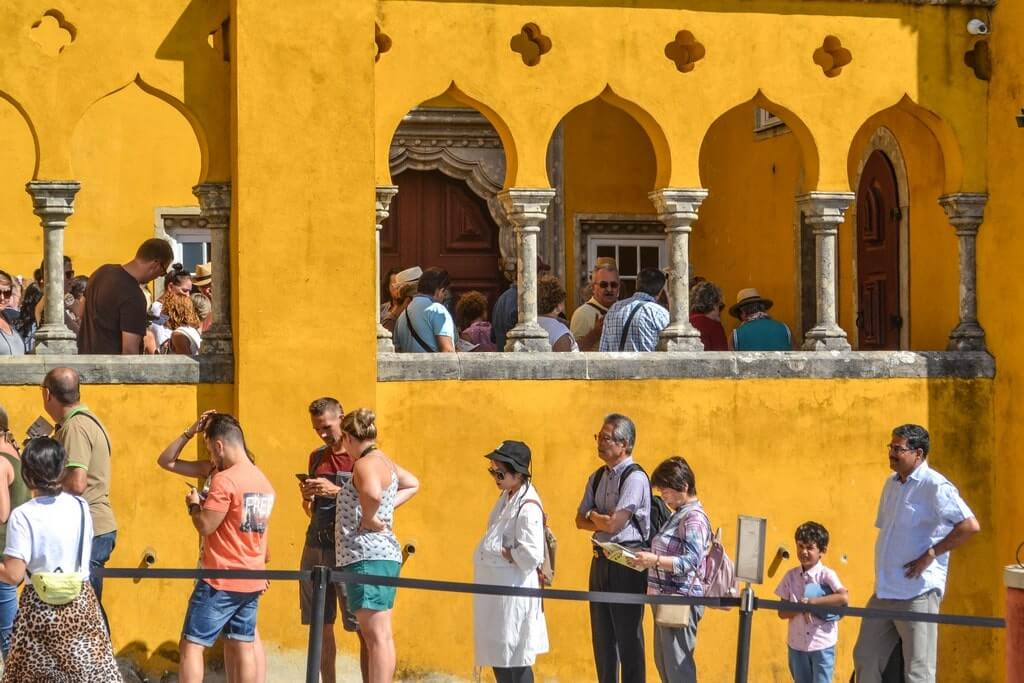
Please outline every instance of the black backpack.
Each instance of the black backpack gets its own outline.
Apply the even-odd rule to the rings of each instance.
[[[671,517],[671,512],[666,503],[651,490],[651,506],[649,519],[650,525],[648,534],[644,535],[634,515],[630,517],[630,522],[636,527],[642,538],[645,545],[649,546],[654,537]],[[634,471],[641,471],[647,479],[650,488],[650,480],[642,466],[636,463],[632,463],[624,471],[619,481],[619,491],[620,495],[625,482]],[[607,468],[603,466],[593,474],[591,489],[592,496],[596,503],[597,490]]]

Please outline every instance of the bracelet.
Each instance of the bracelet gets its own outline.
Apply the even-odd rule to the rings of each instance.
[[[660,570],[661,555],[660,554],[656,554],[656,559],[655,568]]]
[[[194,434],[190,434],[187,429],[182,432],[182,436],[184,437],[186,441],[190,441],[193,438]]]

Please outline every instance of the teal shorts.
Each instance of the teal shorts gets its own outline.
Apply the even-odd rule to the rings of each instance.
[[[386,611],[393,608],[396,594],[396,587],[366,584],[348,584],[346,597],[348,609],[353,613],[361,609],[366,609],[376,611]],[[401,566],[399,562],[384,560],[367,560],[358,562],[342,567],[344,571],[371,576],[392,577],[398,577]]]

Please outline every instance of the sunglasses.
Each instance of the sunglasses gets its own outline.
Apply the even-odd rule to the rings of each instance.
[[[488,473],[492,475],[496,481],[503,481],[506,475],[506,474],[503,470],[493,468],[489,468]]]
[[[596,284],[602,289],[619,289],[621,283],[617,282],[605,281],[601,281]]]
[[[13,295],[13,289],[0,289],[0,298],[11,298]]]

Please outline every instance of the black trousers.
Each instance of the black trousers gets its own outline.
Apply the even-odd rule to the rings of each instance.
[[[531,667],[525,666],[523,667],[493,667],[495,678],[498,683],[533,683],[534,679]]]
[[[644,605],[623,605],[600,603],[590,603],[592,640],[598,683],[646,683],[643,623]],[[589,585],[591,591],[602,591],[645,594],[647,589],[647,574],[610,561],[603,556],[595,556],[591,565]],[[618,673],[621,665],[621,679]]]

